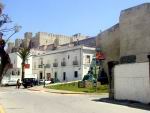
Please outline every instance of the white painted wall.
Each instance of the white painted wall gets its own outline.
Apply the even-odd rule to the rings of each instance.
[[[8,77],[9,75],[11,79],[12,78],[14,78],[10,76],[22,76],[21,75],[21,71],[22,73],[21,66],[22,61],[21,58],[16,54],[18,53],[10,53],[9,55],[11,62],[11,63],[13,66],[13,68],[9,69],[6,74]],[[30,68],[29,69],[25,69],[25,75],[32,75],[32,56],[28,58],[28,64],[30,64]],[[14,73],[16,73],[15,75],[12,75],[12,71],[14,71]],[[17,72],[18,71],[20,71],[20,75],[18,75]]]
[[[96,51],[85,49],[87,50],[83,50],[83,62],[82,60],[83,68],[83,74],[82,72],[83,76],[87,74],[90,69],[92,60],[94,56],[95,52]],[[87,56],[90,56],[90,63],[88,63],[86,62],[87,58],[86,60]]]
[[[40,77],[39,73],[42,72],[44,76],[44,69],[42,68],[43,69],[38,68],[39,63],[40,65],[40,60],[42,57],[44,65],[45,64],[50,64],[51,66],[50,68],[46,68],[45,75],[48,73],[51,73],[51,77],[54,77],[54,73],[57,72],[58,79],[62,82],[75,81],[76,80],[81,80],[85,74],[87,74],[89,69],[88,67],[85,71],[85,65],[88,65],[89,68],[90,64],[86,64],[84,63],[85,57],[86,55],[90,55],[90,58],[92,59],[93,56],[95,52],[95,50],[94,48],[90,48],[81,46],[77,46],[75,47],[70,48],[66,48],[59,50],[51,51],[47,53],[42,55],[38,55],[33,57],[33,73],[38,75],[38,78],[40,78],[39,75]],[[55,59],[57,59],[58,65],[58,67],[53,67],[53,64]],[[66,66],[61,66],[61,61],[62,63],[63,58],[65,58]],[[78,65],[73,65],[73,61],[75,60],[75,57],[77,57]],[[63,80],[63,72],[66,72],[66,80],[64,81]],[[76,79],[74,76],[74,72],[77,71],[78,71],[78,76]],[[92,60],[91,59],[90,61],[91,62]],[[87,51],[84,51],[85,50]]]
[[[115,98],[118,99],[123,99],[139,101],[145,103],[150,103],[150,86],[149,69],[149,63],[135,63],[133,64],[127,64],[119,65],[115,66],[114,71],[114,88]]]

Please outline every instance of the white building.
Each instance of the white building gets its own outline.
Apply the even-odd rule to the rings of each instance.
[[[149,63],[147,62],[143,62],[145,63],[138,63],[126,64],[116,65],[114,69],[114,95],[115,99],[139,101],[139,102],[146,103],[146,104],[150,103],[150,82]]]
[[[53,51],[50,51],[44,54],[38,55],[33,56],[33,74],[37,74],[39,79],[47,79],[47,80],[51,78],[57,79],[61,82],[73,81],[77,80],[81,80],[85,74],[89,71],[90,65],[91,62],[95,52],[95,48],[93,48],[82,46],[77,46],[73,47],[63,48]],[[45,66],[42,65],[44,64]]]
[[[5,82],[6,85],[8,82],[8,85],[10,81],[14,82],[10,84],[14,84],[17,80],[17,79],[21,79],[21,72],[22,74],[21,65],[22,61],[18,54],[16,53],[10,53],[9,55],[11,62],[12,66],[13,67],[9,69],[6,73],[3,78],[2,83]],[[28,57],[30,58],[26,61],[27,62],[25,63],[30,65],[29,68],[25,68],[25,76],[29,76],[32,75],[32,57]]]

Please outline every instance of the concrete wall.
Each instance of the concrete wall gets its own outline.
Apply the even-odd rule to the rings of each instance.
[[[137,63],[138,62],[148,61],[147,56],[148,53],[149,55],[150,47],[149,45],[150,41],[150,29],[149,31],[150,25],[150,3],[146,3],[148,4],[144,4],[127,9],[122,11],[120,15],[119,23],[120,31],[120,56],[135,55],[136,55],[137,59]]]
[[[149,63],[135,63],[133,64],[129,64],[119,65],[115,66],[114,73],[114,86],[115,90],[114,91],[115,95],[115,99],[132,100],[139,101],[145,103],[150,103],[150,86],[149,69]]]
[[[82,66],[82,69],[83,71],[82,71],[82,77],[88,73],[89,70],[90,70],[91,64],[93,59],[95,55],[95,51],[92,50],[83,50],[83,60],[82,60],[82,64],[83,66]],[[87,59],[87,56],[89,56],[91,58]],[[89,62],[87,62],[89,60]],[[90,60],[89,59],[90,59]]]

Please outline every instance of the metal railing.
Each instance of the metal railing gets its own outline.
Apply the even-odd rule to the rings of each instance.
[[[73,61],[73,65],[78,65],[79,64],[78,61]]]
[[[66,66],[66,62],[62,61],[64,62],[61,62],[61,66]]]
[[[53,63],[53,67],[58,67],[58,63]]]

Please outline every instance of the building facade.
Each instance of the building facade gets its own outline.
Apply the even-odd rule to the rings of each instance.
[[[10,81],[14,82],[13,83],[14,85],[19,78],[21,80],[22,67],[21,69],[22,66],[21,65],[22,61],[18,54],[16,53],[10,53],[9,55],[11,62],[12,67],[7,71],[3,78],[2,83],[3,84],[4,83],[5,84],[9,84]],[[32,76],[33,78],[32,69],[32,57],[29,57],[27,61],[26,60],[26,64],[29,64],[29,67],[27,68],[25,68],[25,77],[29,77]]]
[[[38,75],[38,79],[43,79],[45,78],[47,80],[52,78],[56,79],[61,82],[73,81],[77,80],[81,80],[85,74],[89,71],[90,65],[92,61],[92,59],[95,53],[95,48],[86,47],[82,46],[77,46],[73,47],[60,49],[53,51],[46,52],[45,54],[37,55],[33,56],[33,74],[37,74]]]

